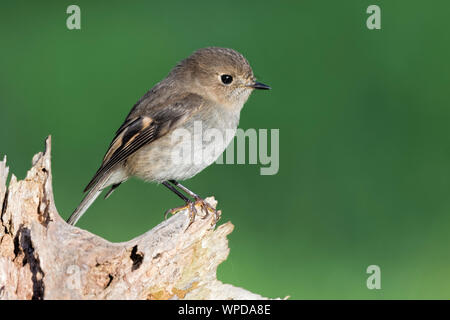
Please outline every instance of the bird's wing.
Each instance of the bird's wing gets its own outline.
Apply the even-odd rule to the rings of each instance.
[[[88,191],[107,173],[116,165],[123,161],[142,147],[156,140],[167,133],[175,125],[183,121],[202,106],[204,101],[199,95],[193,94],[188,94],[171,100],[164,104],[158,105],[146,110],[145,115],[136,115],[127,117],[123,125],[119,128],[104,157],[100,167],[83,192]]]

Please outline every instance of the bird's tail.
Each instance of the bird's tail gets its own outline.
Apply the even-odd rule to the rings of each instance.
[[[103,189],[94,188],[89,191],[89,192],[83,199],[82,201],[76,209],[72,214],[66,222],[72,225],[75,225],[77,222],[86,211],[100,194],[102,190]]]
[[[107,185],[109,179],[109,175],[97,182],[89,191],[75,210],[66,222],[74,226],[81,217],[93,203]]]

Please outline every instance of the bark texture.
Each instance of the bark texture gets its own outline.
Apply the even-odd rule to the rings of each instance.
[[[51,165],[51,137],[46,140],[46,151],[33,156],[32,166],[25,179],[19,182],[13,174],[7,188],[8,169],[5,158],[0,163],[0,299],[264,299],[244,289],[220,282],[216,277],[216,271],[219,264],[226,259],[229,253],[227,236],[234,229],[230,221],[216,228],[212,214],[205,219],[198,219],[186,230],[189,220],[187,211],[182,211],[135,239],[121,243],[112,243],[87,231],[68,225],[58,214],[53,199]],[[208,202],[215,206],[214,198],[207,198]]]

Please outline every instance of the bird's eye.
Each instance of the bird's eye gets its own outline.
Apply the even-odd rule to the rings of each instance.
[[[234,78],[230,75],[225,74],[221,76],[221,80],[224,84],[228,85],[228,84],[232,83],[233,79]]]

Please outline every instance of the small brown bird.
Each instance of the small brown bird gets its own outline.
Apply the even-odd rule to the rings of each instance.
[[[69,218],[68,223],[74,225],[105,188],[110,187],[105,199],[122,183],[132,176],[148,181],[160,182],[186,202],[185,206],[168,210],[166,216],[188,206],[190,210],[192,223],[195,217],[197,204],[207,212],[218,213],[200,197],[178,182],[192,177],[214,162],[223,152],[235,134],[238,125],[241,109],[254,89],[270,89],[270,87],[256,81],[249,63],[243,55],[232,49],[213,47],[198,50],[177,64],[164,79],[147,92],[133,107],[113,139],[100,167],[83,192],[88,192],[80,204]],[[224,138],[205,142],[195,128],[199,122],[203,130],[211,129],[223,134]],[[193,150],[189,148],[199,137],[202,142],[200,150],[196,149],[180,161],[175,155],[177,150]],[[209,154],[206,160],[201,157],[205,153]]]

